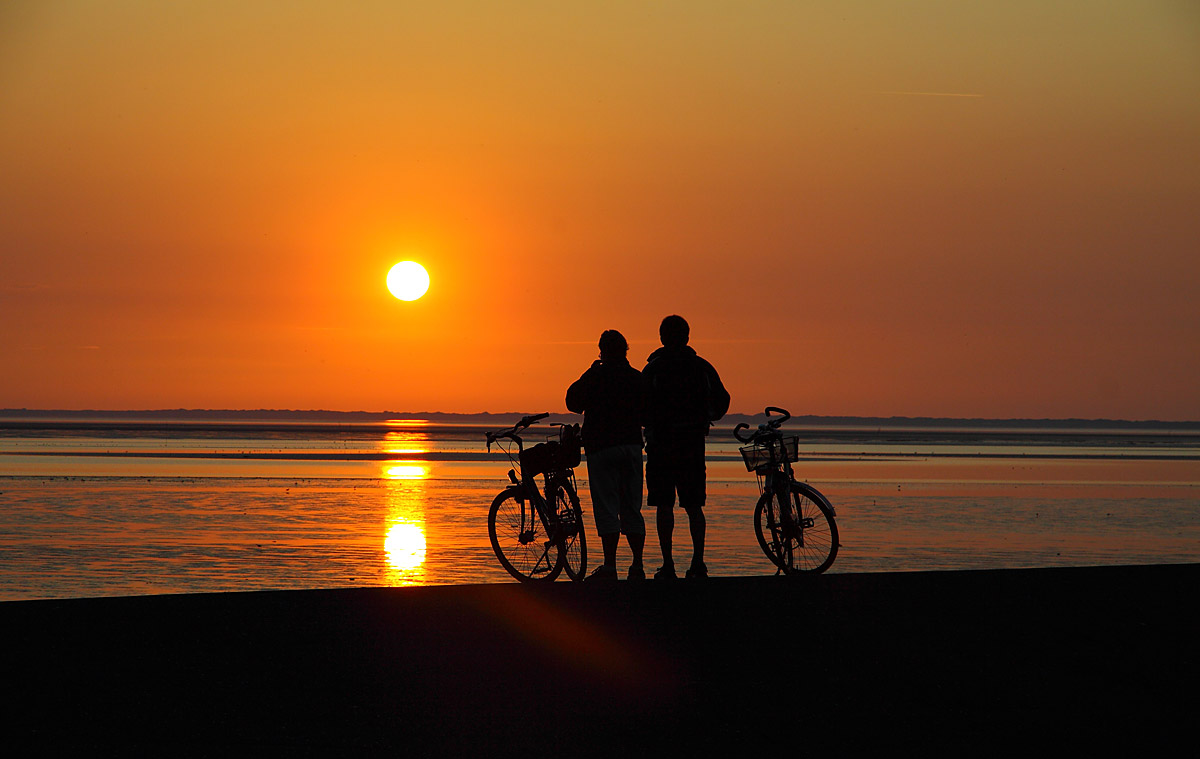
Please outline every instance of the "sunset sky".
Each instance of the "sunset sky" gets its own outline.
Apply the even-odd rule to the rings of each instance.
[[[593,360],[600,331],[616,327],[630,339],[633,366],[643,366],[664,315],[677,312],[691,321],[694,346],[718,368],[740,413],[780,404],[799,414],[1200,420],[1200,3],[1178,2],[515,2],[113,2],[4,2],[0,12],[0,408],[270,408],[419,411],[564,411],[564,390]],[[388,268],[405,258],[424,263],[433,281],[426,297],[407,304],[384,287]]]

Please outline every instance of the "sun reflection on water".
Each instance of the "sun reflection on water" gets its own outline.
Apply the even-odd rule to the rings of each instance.
[[[422,567],[425,561],[426,547],[424,524],[396,521],[388,528],[384,543],[385,550],[389,567],[401,575],[405,575]],[[412,584],[402,579],[401,584]]]
[[[427,465],[411,462],[386,462],[383,468],[382,477],[386,480],[400,480],[421,481],[429,478],[429,469]]]
[[[429,437],[428,433],[421,431],[393,431],[386,432],[380,446],[383,452],[400,456],[422,454],[428,452]]]
[[[424,463],[400,460],[383,462],[380,475],[387,487],[386,499],[387,509],[383,542],[384,554],[386,558],[386,583],[393,586],[425,584],[426,580],[426,529],[425,506],[427,495],[427,480],[430,475],[430,467]]]

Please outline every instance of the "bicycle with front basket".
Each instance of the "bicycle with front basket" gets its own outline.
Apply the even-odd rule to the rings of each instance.
[[[798,460],[798,437],[784,435],[778,428],[792,416],[785,409],[767,406],[765,413],[768,419],[751,434],[744,436],[739,432],[751,426],[740,422],[734,429],[734,436],[741,442],[750,444],[739,449],[748,471],[755,472],[761,494],[754,513],[754,528],[760,547],[777,568],[777,573],[792,574],[816,574],[826,571],[835,560],[839,545],[839,539],[834,508],[822,494],[810,485],[795,479],[792,463]],[[779,414],[776,418],[771,418],[772,412]]]
[[[586,569],[586,550],[585,531],[573,470],[580,462],[581,441],[578,425],[559,425],[559,438],[524,449],[521,433],[536,422],[550,416],[545,413],[524,417],[511,428],[486,433],[488,452],[495,442],[514,465],[507,473],[511,484],[495,497],[489,510],[488,526],[491,543],[500,564],[519,581],[553,581],[564,571],[571,580],[583,580]],[[544,485],[539,491],[537,475],[543,475]]]

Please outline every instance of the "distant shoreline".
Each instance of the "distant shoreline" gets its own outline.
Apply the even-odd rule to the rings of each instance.
[[[395,461],[399,456],[394,453],[341,453],[235,452],[213,451],[198,452],[184,451],[100,451],[53,450],[49,451],[0,451],[1,455],[35,457],[174,459],[249,460],[272,461]],[[870,460],[881,461],[894,461],[908,459],[1007,459],[1031,461],[1044,460],[1101,461],[1196,461],[1200,456],[1180,454],[1144,454],[1134,453],[1092,454],[986,453],[887,452],[883,453],[860,453],[853,457],[814,456],[802,454],[802,460],[808,463]],[[497,460],[498,455],[475,452],[438,453],[434,452],[415,452],[402,454],[405,461],[493,462]],[[706,462],[740,462],[741,458],[736,455],[707,454]]]
[[[491,412],[469,413],[417,411],[349,411],[270,409],[150,409],[146,410],[50,409],[0,408],[0,423],[28,421],[197,422],[240,422],[378,424],[400,421],[426,421],[443,424],[504,426],[527,414],[540,412]],[[792,424],[817,427],[881,428],[1007,430],[1041,429],[1102,431],[1111,430],[1200,431],[1200,421],[1125,420],[1119,419],[1045,419],[1025,418],[1003,419],[935,417],[874,417],[795,415]],[[740,414],[730,413],[721,420],[720,427],[731,427],[739,423],[756,424],[762,421],[762,414]],[[580,421],[580,415],[565,413],[552,413],[545,423]]]

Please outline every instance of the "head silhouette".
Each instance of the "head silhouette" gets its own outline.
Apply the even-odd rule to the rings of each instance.
[[[665,347],[682,347],[687,345],[689,338],[689,325],[683,317],[676,315],[671,315],[664,318],[659,328],[660,340]]]
[[[628,343],[622,334],[616,330],[605,330],[600,337],[599,342],[600,355],[602,360],[617,359],[622,359],[626,357],[628,349]]]

